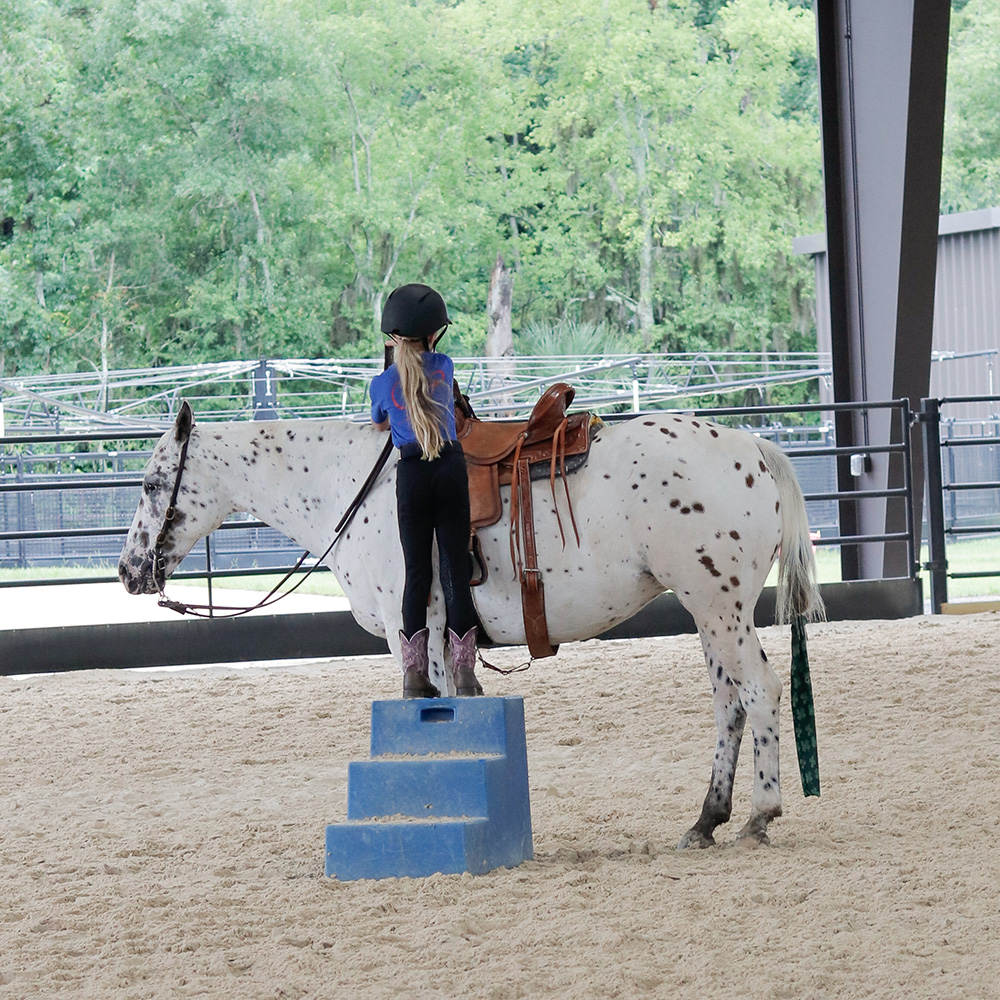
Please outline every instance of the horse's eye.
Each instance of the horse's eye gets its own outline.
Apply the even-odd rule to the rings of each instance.
[[[143,484],[143,489],[146,495],[151,495],[156,492],[157,487],[155,482],[150,480],[146,480]]]

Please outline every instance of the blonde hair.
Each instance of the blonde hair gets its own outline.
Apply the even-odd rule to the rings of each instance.
[[[441,427],[441,404],[432,398],[423,362],[425,347],[423,341],[401,338],[395,349],[394,359],[399,375],[408,417],[415,436],[423,452],[422,459],[432,460],[440,455],[444,442]]]

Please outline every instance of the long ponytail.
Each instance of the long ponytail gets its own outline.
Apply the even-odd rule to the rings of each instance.
[[[435,459],[440,455],[443,445],[440,416],[441,406],[432,398],[428,381],[424,368],[423,357],[426,347],[426,341],[401,338],[395,350],[395,363],[399,374],[405,404],[410,423],[425,460]]]

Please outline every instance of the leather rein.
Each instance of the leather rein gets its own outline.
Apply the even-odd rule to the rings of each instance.
[[[159,595],[158,605],[176,612],[204,618],[227,618],[236,617],[273,604],[295,591],[328,556],[364,501],[385,465],[393,448],[391,436],[386,442],[380,455],[361,488],[334,529],[334,537],[325,551],[291,588],[278,594],[278,590],[302,567],[309,553],[305,550],[296,563],[262,599],[250,607],[187,603],[168,599],[165,593],[166,578],[163,548],[176,514],[176,504],[186,463],[190,432],[182,444],[170,501],[153,550],[153,579]],[[214,613],[221,610],[229,613],[220,615]]]

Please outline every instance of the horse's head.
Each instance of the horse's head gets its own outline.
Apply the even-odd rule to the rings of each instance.
[[[199,539],[214,530],[230,511],[213,509],[218,505],[209,502],[204,482],[199,482],[204,464],[194,444],[198,437],[190,405],[185,401],[181,406],[173,427],[161,437],[145,469],[139,504],[120,556],[118,575],[126,589],[133,594],[156,593]]]

